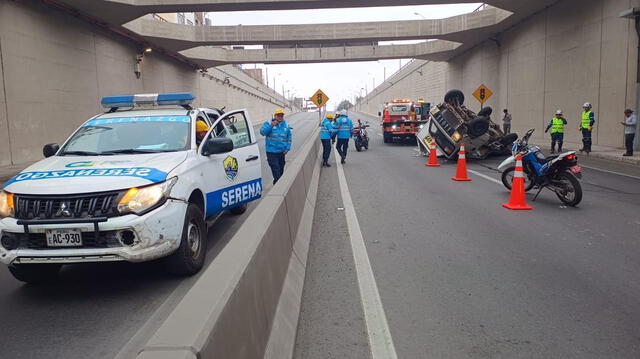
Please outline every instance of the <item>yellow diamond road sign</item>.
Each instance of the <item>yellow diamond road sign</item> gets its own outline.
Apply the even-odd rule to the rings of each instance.
[[[484,104],[492,95],[493,94],[489,88],[487,88],[483,83],[473,94],[474,97],[482,104]]]
[[[328,96],[322,92],[323,91],[319,89],[311,98],[310,100],[319,108],[325,106],[329,100]]]

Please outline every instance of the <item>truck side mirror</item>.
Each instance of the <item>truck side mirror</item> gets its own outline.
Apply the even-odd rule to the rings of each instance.
[[[55,143],[49,143],[51,144],[46,144],[43,148],[43,154],[45,158],[51,157],[57,153],[59,149],[59,145]]]
[[[202,156],[209,156],[215,154],[227,153],[232,151],[234,147],[231,139],[224,137],[220,138],[216,137],[209,137],[203,145]]]

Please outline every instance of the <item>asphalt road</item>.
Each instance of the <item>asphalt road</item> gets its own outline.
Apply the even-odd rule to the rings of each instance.
[[[119,263],[89,264],[66,266],[62,271],[58,280],[44,285],[26,285],[14,279],[6,268],[0,268],[0,324],[3,334],[0,338],[0,358],[112,358],[119,353],[123,357],[130,357],[145,340],[162,322],[169,311],[182,297],[198,277],[184,279],[167,276],[158,262],[138,264]],[[209,229],[209,247],[207,257],[207,265],[211,263],[247,217],[248,213],[241,216],[223,214]],[[287,121],[294,130],[293,148],[288,158],[295,158],[298,150],[317,125],[317,113],[300,113],[287,117]],[[271,187],[272,177],[265,158],[262,170],[266,191]],[[264,139],[258,135],[262,152],[264,157]]]
[[[372,121],[370,150],[360,153],[350,152],[344,171],[394,345],[398,358],[639,358],[640,353],[640,176],[636,168],[580,157],[579,162],[584,165],[583,202],[576,208],[564,208],[552,192],[543,192],[535,203],[527,196],[534,211],[508,211],[500,206],[508,200],[509,194],[503,186],[470,172],[471,182],[454,182],[455,163],[447,163],[438,169],[425,167],[426,158],[415,157],[415,144],[383,144],[379,127]],[[350,241],[335,166],[322,170],[296,348],[296,358],[370,358],[367,330]],[[468,163],[469,169],[499,181],[499,174],[495,169],[501,158],[493,158],[485,161]]]

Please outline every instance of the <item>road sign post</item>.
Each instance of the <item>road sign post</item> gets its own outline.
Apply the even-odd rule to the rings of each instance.
[[[492,95],[493,94],[491,90],[483,84],[479,86],[479,87],[473,94],[473,95],[481,104],[481,110],[484,106],[484,104]]]
[[[311,101],[317,106],[319,115],[319,126],[321,126],[322,120],[322,108],[325,107],[329,99],[327,95],[321,90],[319,89],[311,96],[310,101]]]

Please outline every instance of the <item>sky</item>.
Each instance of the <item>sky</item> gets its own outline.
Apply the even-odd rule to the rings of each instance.
[[[402,60],[388,60],[364,62],[302,64],[271,65],[255,64],[245,64],[243,68],[268,68],[263,73],[268,72],[268,84],[281,94],[284,86],[285,96],[309,98],[320,88],[330,99],[327,107],[330,111],[344,98],[353,102],[355,96],[363,95],[382,82],[384,77],[388,78],[402,66],[407,64],[411,59]],[[473,12],[481,3],[472,4],[434,5],[404,6],[369,8],[324,9],[284,11],[220,12],[206,14],[212,21],[212,25],[254,25],[328,23],[407,20],[443,18]]]

